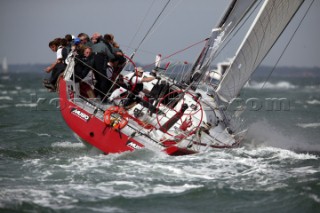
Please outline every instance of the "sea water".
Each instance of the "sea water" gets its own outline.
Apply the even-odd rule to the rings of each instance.
[[[80,143],[63,121],[59,111],[56,93],[49,93],[40,85],[44,76],[31,73],[12,73],[9,78],[0,79],[0,212],[83,212],[152,213],[173,212],[177,213],[208,212],[320,212],[320,88],[319,84],[309,84],[309,79],[278,79],[265,85],[261,82],[251,82],[243,91],[236,105],[229,109],[233,114],[239,128],[248,129],[246,136],[239,148],[213,151],[207,153],[176,157],[172,157],[144,150],[112,155],[102,155]],[[270,104],[270,98],[283,101],[281,105]]]

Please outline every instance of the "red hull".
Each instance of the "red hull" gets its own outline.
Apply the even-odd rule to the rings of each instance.
[[[60,108],[61,113],[65,121],[70,128],[74,132],[83,140],[89,144],[97,148],[106,154],[111,153],[119,153],[128,151],[132,151],[143,148],[143,144],[140,143],[134,139],[108,126],[102,121],[92,114],[89,113],[78,106],[68,99],[68,94],[67,87],[66,83],[64,79],[60,79],[59,86]],[[197,152],[189,150],[180,148],[172,144],[172,145],[165,147],[161,151],[173,156],[193,154]]]
[[[132,147],[134,146],[137,148],[141,148],[144,146],[133,139],[128,140],[128,136],[109,127],[105,125],[102,121],[91,114],[83,110],[68,99],[66,87],[66,83],[62,78],[59,85],[60,107],[61,113],[65,121],[70,128],[81,138],[88,143],[106,153],[118,153],[127,151],[131,151],[136,150]]]

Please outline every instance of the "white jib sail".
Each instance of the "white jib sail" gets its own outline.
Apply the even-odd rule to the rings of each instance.
[[[237,97],[241,89],[249,79],[251,75],[259,65],[277,40],[303,2],[305,0],[265,0],[265,1],[244,40],[237,52],[233,62],[223,78],[217,89],[217,93],[221,100],[229,103],[236,97]]]
[[[244,1],[234,0],[230,5],[227,12],[220,22],[217,26],[218,27],[216,28],[220,30],[213,29],[212,33],[208,42],[208,47],[206,48],[210,49],[210,54],[205,55],[206,59],[204,59],[204,64],[208,67],[213,59],[221,43],[226,39],[245,16],[246,14],[250,9],[257,1],[258,0],[246,0]]]
[[[219,48],[221,43],[231,34],[236,27],[242,20],[250,9],[258,0],[233,0],[229,5],[224,15],[217,25],[212,31],[209,39],[199,57],[196,62],[192,72],[195,71],[204,75],[206,71],[208,71],[212,61],[215,57]]]

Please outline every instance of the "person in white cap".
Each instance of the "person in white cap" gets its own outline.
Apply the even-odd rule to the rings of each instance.
[[[125,76],[124,77],[124,81],[127,86],[125,87],[127,88],[121,87],[119,88],[114,91],[109,98],[109,101],[112,101],[117,98],[122,94],[125,92],[129,91],[129,92],[131,95],[128,96],[133,97],[135,96],[132,94],[138,95],[139,95],[140,92],[146,93],[145,94],[149,92],[148,90],[144,89],[143,84],[145,82],[150,82],[156,79],[158,77],[154,76],[143,76],[144,72],[143,68],[141,67],[137,67],[134,73],[131,73]],[[133,101],[128,101],[131,102]]]
[[[127,84],[130,85],[130,90],[135,94],[139,94],[139,92],[149,93],[147,92],[149,91],[142,91],[144,90],[143,85],[144,82],[150,82],[157,78],[154,76],[150,76],[146,77],[145,75],[143,78],[144,71],[142,67],[137,67],[135,72],[128,75],[124,77],[124,80],[127,81]]]

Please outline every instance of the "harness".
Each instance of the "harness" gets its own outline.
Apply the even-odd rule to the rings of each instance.
[[[130,77],[130,79],[128,81],[128,89],[132,92],[137,94],[138,93],[143,90],[143,83],[132,83],[132,81],[133,77],[134,77],[138,78],[135,73]]]
[[[113,80],[112,77],[113,77],[114,69],[113,67],[108,64],[107,63],[106,70],[106,75],[108,78]]]

